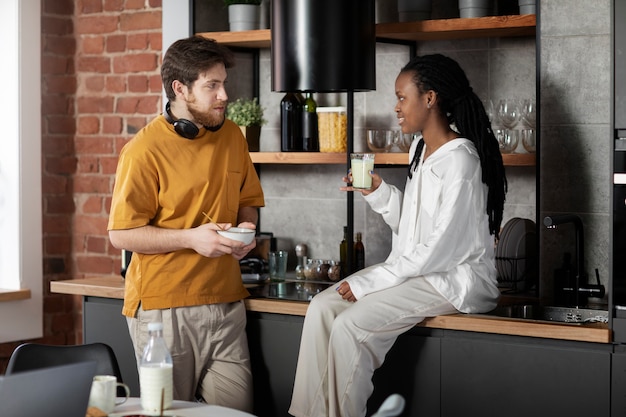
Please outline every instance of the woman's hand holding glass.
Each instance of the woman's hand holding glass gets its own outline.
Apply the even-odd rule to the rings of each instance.
[[[356,189],[352,187],[352,177],[351,170],[349,170],[348,175],[343,177],[342,181],[346,183],[346,186],[340,187],[340,191],[352,191],[359,192],[363,195],[367,195],[372,193],[379,187],[382,182],[382,178],[378,174],[373,171],[370,171],[369,174],[372,178],[372,184],[371,188],[367,189]]]

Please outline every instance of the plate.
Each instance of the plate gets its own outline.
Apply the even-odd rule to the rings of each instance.
[[[527,255],[536,248],[535,238],[536,234],[536,227],[534,222],[528,219],[516,218],[516,221],[512,223],[503,245],[501,255],[503,259],[501,265],[503,281],[516,282],[525,281],[528,263]]]
[[[521,218],[511,218],[505,225],[502,229],[498,243],[496,249],[496,267],[498,274],[498,281],[507,281],[507,265],[508,261],[502,258],[507,257],[505,249],[508,241],[508,238],[513,227]]]

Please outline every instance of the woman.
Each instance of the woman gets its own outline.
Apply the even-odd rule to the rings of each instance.
[[[411,161],[404,193],[372,172],[372,188],[361,192],[373,210],[381,214],[393,233],[391,253],[385,262],[359,271],[313,298],[305,318],[290,414],[296,416],[365,416],[368,399],[373,390],[372,377],[398,336],[428,317],[460,312],[469,313],[486,312],[495,307],[499,296],[494,258],[494,242],[500,228],[507,185],[499,147],[481,101],[472,90],[464,72],[454,60],[440,54],[413,58],[401,71],[395,83],[397,102],[395,110],[403,133],[421,132],[423,139],[411,145]],[[342,190],[353,191],[348,185]]]

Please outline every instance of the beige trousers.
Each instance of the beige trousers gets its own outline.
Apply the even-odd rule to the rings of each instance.
[[[343,300],[336,291],[334,285],[314,297],[306,313],[301,342],[291,405],[289,413],[298,417],[361,417],[366,415],[367,401],[373,391],[372,377],[375,370],[379,367],[398,336],[407,331],[425,318],[439,315],[457,313],[456,309],[424,279],[419,276],[397,286],[367,295],[354,303]]]
[[[198,395],[205,403],[233,408],[252,413],[253,400],[252,378],[246,332],[246,313],[243,301],[229,303],[145,311],[140,308],[135,318],[127,318],[130,333],[138,363],[140,362],[144,347],[148,340],[148,322],[162,322],[164,327],[164,337],[173,359],[174,387],[173,397],[178,400],[194,401]]]

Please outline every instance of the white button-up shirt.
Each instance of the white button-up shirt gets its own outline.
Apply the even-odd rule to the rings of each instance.
[[[411,179],[407,178],[404,194],[396,187],[383,182],[377,190],[364,198],[373,210],[381,214],[392,230],[392,250],[385,262],[359,271],[347,278],[354,296],[359,299],[373,292],[383,290],[422,275],[460,312],[485,312],[495,308],[499,295],[496,276],[494,238],[489,232],[488,217],[486,213],[487,187],[482,181],[482,172],[479,157],[473,143],[469,139],[458,138],[443,145],[419,164]],[[417,141],[413,141],[410,152],[411,158],[417,148]]]

